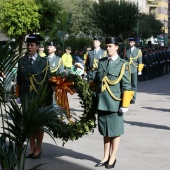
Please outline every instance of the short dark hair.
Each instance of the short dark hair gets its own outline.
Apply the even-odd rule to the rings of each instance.
[[[71,47],[70,46],[66,46],[66,49],[70,51],[71,51]]]

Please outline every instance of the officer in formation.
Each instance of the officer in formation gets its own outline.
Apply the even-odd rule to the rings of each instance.
[[[163,76],[170,73],[170,51],[168,47],[163,47],[160,46],[156,47],[146,47],[142,49],[143,55],[143,62],[144,64],[143,73],[140,80],[143,81],[150,80],[158,77]]]
[[[63,63],[62,58],[61,58],[55,54],[56,50],[56,46],[58,46],[53,42],[47,42],[47,45],[48,57],[47,57],[49,62],[50,68],[51,75],[52,74],[59,74],[63,72],[64,72],[64,67]]]
[[[56,44],[53,42],[47,42],[47,48],[48,54],[47,58],[49,62],[51,77],[53,74],[56,75],[64,72],[64,66],[62,60],[62,58],[61,58],[55,54],[57,49],[57,44]],[[56,107],[55,95],[54,91],[55,93],[55,88],[56,88],[52,83],[51,85],[54,92],[52,92],[53,98],[53,106]]]
[[[133,38],[129,38],[129,44],[130,48],[127,50],[125,59],[129,62],[130,69],[129,73],[130,71],[131,84],[132,88],[135,93],[132,99],[131,104],[134,104],[136,99],[137,84],[138,76],[142,74],[142,69],[141,67],[143,66],[142,61],[142,51],[138,48],[135,46],[135,39]]]
[[[170,52],[168,48],[169,47],[163,47],[160,46],[156,47],[146,47],[142,49],[143,57],[144,68],[143,69],[143,73],[140,77],[140,81],[144,81],[153,79],[158,77],[163,76],[170,73]]]
[[[86,58],[85,65],[85,70],[87,74],[87,80],[90,81],[94,79],[98,66],[98,63],[99,59],[104,58],[102,57],[106,57],[107,53],[106,51],[100,48],[101,43],[102,39],[101,37],[94,37],[93,42],[93,49],[88,51],[87,60]]]

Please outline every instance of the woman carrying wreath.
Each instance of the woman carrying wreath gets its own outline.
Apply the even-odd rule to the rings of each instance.
[[[130,101],[133,96],[133,91],[131,91],[131,84],[129,74],[128,64],[125,60],[120,58],[117,52],[120,44],[122,42],[119,38],[115,37],[110,37],[105,39],[106,49],[107,47],[108,59],[107,57],[100,59],[97,72],[94,81],[90,82],[90,86],[94,86],[96,89],[97,100],[98,120],[98,129],[101,135],[103,135],[104,147],[104,156],[99,163],[94,166],[98,167],[105,166],[107,169],[114,168],[116,161],[116,156],[118,149],[120,141],[120,137],[124,132],[124,126],[123,113],[127,111]]]

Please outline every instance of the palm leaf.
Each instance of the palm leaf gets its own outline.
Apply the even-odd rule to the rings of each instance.
[[[13,170],[17,163],[17,162],[14,152],[14,147],[12,142],[9,142],[9,146],[7,143],[5,139],[1,136],[0,139],[0,162],[3,170]]]
[[[16,66],[18,58],[22,55],[18,55],[18,54],[17,50],[18,46],[17,44],[13,46],[13,48],[10,47],[10,43],[8,43],[5,45],[0,47],[0,55],[1,67],[4,68],[4,73],[6,77],[3,82],[3,86],[5,90],[11,81],[14,75],[12,69]]]
[[[54,110],[52,105],[50,106],[45,105],[47,90],[48,92],[47,86],[42,85],[39,91],[36,95],[32,93],[28,96],[22,97],[22,104],[23,105],[19,106],[14,99],[10,99],[9,104],[4,104],[5,93],[7,84],[11,81],[12,78],[11,73],[12,69],[16,64],[17,60],[19,56],[16,50],[16,46],[13,48],[9,48],[9,44],[6,45],[0,48],[0,59],[2,66],[5,70],[4,71],[7,77],[5,81],[0,84],[0,103],[2,122],[3,128],[2,126],[3,131],[0,138],[0,162],[2,169],[7,170],[13,170],[17,168],[19,170],[24,170],[25,162],[25,156],[23,159],[23,153],[24,155],[26,150],[27,144],[25,147],[24,142],[27,141],[28,143],[28,140],[33,131],[38,128],[45,126],[44,131],[51,136],[55,142],[53,135],[50,131],[51,128],[48,128],[54,126],[60,130],[65,134],[65,128],[60,122],[58,115]],[[34,169],[38,168],[41,165],[38,165],[33,168]],[[5,142],[9,140],[9,143]],[[10,121],[7,119],[10,118]]]

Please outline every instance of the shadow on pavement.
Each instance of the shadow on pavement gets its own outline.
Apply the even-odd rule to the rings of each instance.
[[[92,170],[92,168],[88,168],[83,165],[85,164],[82,164],[82,166],[75,163],[70,162],[66,160],[61,160],[57,158],[53,158],[49,160],[48,158],[44,158],[42,159],[41,157],[41,161],[39,160],[32,160],[30,159],[26,161],[26,169],[24,170],[29,170],[35,166],[39,164],[44,164],[37,169],[38,170]]]
[[[47,155],[52,158],[53,157],[59,157],[66,156],[78,159],[83,159],[95,162],[99,161],[99,160],[91,156],[81,153],[78,152],[71,149],[64,148],[66,147],[66,145],[65,143],[65,147],[61,147],[56,145],[54,145],[47,143],[43,143],[44,153],[45,151]],[[47,149],[48,147],[48,151]]]
[[[128,121],[124,121],[124,123],[131,124],[129,125],[136,126],[145,127],[158,129],[169,130],[170,130],[170,127],[163,125],[159,125],[147,123],[139,122]]]
[[[71,170],[69,169],[78,170],[92,170],[92,166],[91,168],[88,168],[88,163],[86,168],[85,166],[87,164],[84,162],[88,162],[91,161],[95,166],[95,163],[99,161],[99,160],[91,156],[81,153],[75,151],[71,149],[67,149],[63,147],[62,147],[47,143],[43,143],[42,146],[43,151],[42,154],[41,158],[36,160],[30,159],[26,159],[26,167],[29,168],[42,163],[45,164],[39,169],[46,170],[52,170],[56,169],[60,170]],[[76,160],[77,158],[77,162]]]
[[[147,107],[141,107],[143,108],[152,110],[156,110],[164,112],[170,112],[170,109],[159,108]]]

